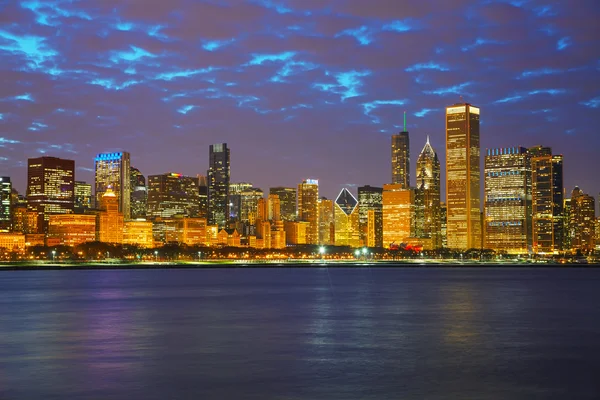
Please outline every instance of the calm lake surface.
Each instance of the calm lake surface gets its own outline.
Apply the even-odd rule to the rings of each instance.
[[[0,271],[0,399],[467,399],[600,399],[600,269],[435,268],[391,269],[324,268],[320,269],[279,269]]]

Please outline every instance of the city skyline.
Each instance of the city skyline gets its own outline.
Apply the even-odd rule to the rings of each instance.
[[[360,1],[332,2],[328,8],[319,8],[316,1],[258,1],[220,2],[219,6],[207,3],[149,2],[140,3],[14,2],[0,6],[6,23],[0,30],[0,54],[6,62],[0,66],[0,168],[21,194],[25,192],[26,159],[45,155],[76,160],[76,180],[93,182],[93,157],[99,152],[131,152],[131,164],[147,176],[175,171],[191,177],[204,173],[209,163],[206,149],[213,143],[228,143],[233,151],[231,182],[251,182],[257,187],[293,186],[307,178],[320,179],[320,193],[333,200],[343,187],[390,184],[388,150],[391,136],[402,130],[403,111],[407,111],[407,130],[411,133],[410,154],[418,155],[428,134],[436,149],[444,148],[444,107],[463,101],[481,106],[481,148],[548,146],[565,157],[564,185],[569,192],[576,184],[590,194],[600,193],[600,184],[591,172],[600,168],[600,160],[593,154],[600,141],[594,130],[599,124],[598,38],[596,24],[600,8],[595,2],[582,2],[576,7],[555,3],[527,2],[472,4],[468,2],[441,2],[434,8],[419,4],[402,5],[384,0],[365,5]],[[440,163],[445,165],[445,154],[439,151]]]

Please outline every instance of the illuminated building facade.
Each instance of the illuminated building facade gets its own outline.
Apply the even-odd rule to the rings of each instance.
[[[319,244],[324,245],[335,245],[335,235],[334,212],[334,201],[323,197],[319,201]]]
[[[148,201],[147,216],[150,218],[160,217],[167,218],[177,215],[195,217],[198,215],[199,203],[198,178],[185,176],[177,173],[167,173],[160,175],[152,175],[148,177]]]
[[[26,245],[26,235],[18,233],[0,232],[0,249],[4,249],[7,251],[20,251],[25,249]]]
[[[147,214],[148,190],[147,191],[146,179],[142,173],[136,168],[130,166],[130,199],[131,219],[141,219],[146,218]]]
[[[571,238],[571,251],[581,251],[586,253],[594,250],[595,244],[595,225],[596,221],[595,210],[595,201],[593,197],[583,192],[579,187],[575,187],[571,196],[570,222]]]
[[[199,199],[199,204],[198,217],[203,218],[208,218],[208,190],[206,176],[202,175],[198,175]]]
[[[86,242],[92,242],[96,240],[96,215],[92,214],[56,214],[50,216],[48,226],[48,238],[56,238],[60,244],[68,246],[76,246]]]
[[[42,157],[38,158],[28,159],[28,177],[27,192],[28,210],[37,212],[38,218],[37,224],[38,233],[46,233],[48,219],[51,214],[59,214],[72,213],[74,209],[74,177],[75,163],[73,160],[69,160],[52,157]]]
[[[480,248],[481,240],[480,197],[480,109],[465,102],[464,104],[456,104],[446,108],[446,194],[447,216],[447,242],[449,248],[458,249]]]
[[[383,246],[388,249],[392,244],[399,245],[413,236],[414,202],[414,190],[404,188],[402,184],[388,184],[383,186],[382,200],[383,202]]]
[[[242,200],[241,195],[244,190],[250,189],[253,187],[252,183],[244,182],[238,183],[230,183],[229,186],[229,221],[234,222],[241,222],[241,216]]]
[[[295,221],[297,218],[297,210],[296,206],[297,200],[297,193],[295,188],[283,187],[274,187],[269,190],[269,194],[275,194],[279,196],[280,206],[281,220],[286,221]]]
[[[344,187],[336,199],[334,207],[335,213],[335,231],[334,242],[336,246],[341,246],[360,247],[359,217],[358,200]]]
[[[240,195],[240,214],[239,218],[242,223],[247,228],[255,224],[255,223],[259,213],[258,208],[258,202],[262,199],[264,194],[262,190],[258,188],[249,188],[242,191]],[[266,202],[263,202],[262,219],[266,220]]]
[[[11,230],[12,220],[12,185],[10,177],[0,177],[0,231],[7,231]]]
[[[230,173],[230,150],[225,142],[217,144],[210,145],[209,154],[209,167],[207,175],[208,179],[208,221],[209,225],[217,225],[220,229],[226,227],[229,217],[229,195]]]
[[[310,222],[300,221],[284,221],[284,227],[287,245],[296,245],[307,244],[308,236],[308,231],[310,226]]]
[[[102,196],[100,203],[101,210],[98,214],[97,235],[98,241],[108,243],[123,244],[124,218],[123,214],[119,210],[119,200],[116,194],[109,187]]]
[[[268,220],[275,221],[281,221],[281,203],[279,197],[279,195],[275,194],[269,194],[267,200],[267,216]]]
[[[95,195],[96,205],[100,205],[102,197],[110,187],[117,198],[120,213],[122,213],[125,219],[130,219],[131,214],[130,205],[130,195],[131,191],[130,184],[130,154],[127,152],[117,152],[113,153],[101,153],[96,156],[95,161]]]
[[[319,210],[318,208],[319,192],[318,180],[308,179],[298,185],[298,220],[309,223],[306,234],[306,244],[318,244],[319,240]]]
[[[360,241],[362,245],[370,247],[383,247],[383,206],[382,197],[383,189],[379,187],[374,187],[367,185],[358,188],[359,225]]]
[[[552,150],[548,147],[537,146],[528,149],[531,159],[532,183],[532,220],[533,252],[538,253],[554,253],[563,249],[564,216],[563,183],[563,160],[562,155],[552,155]]]
[[[392,184],[400,184],[404,188],[410,188],[410,155],[409,134],[406,128],[406,114],[404,114],[404,127],[403,131],[392,136],[391,150],[392,170]]]
[[[484,248],[506,252],[510,254],[526,254],[531,250],[532,242],[532,194],[530,153],[524,147],[501,148],[487,149],[485,157],[484,178]]]
[[[441,234],[442,248],[447,248],[447,210],[446,203],[441,201],[440,206],[440,230]]]
[[[92,185],[85,182],[79,181],[74,181],[74,213],[82,214],[90,210],[94,207],[93,202]]]
[[[144,248],[151,248],[154,246],[153,233],[153,225],[151,221],[139,220],[130,220],[124,222],[123,231],[123,244],[125,245],[138,246]]]
[[[437,154],[429,142],[428,136],[426,143],[417,160],[415,199],[415,212],[414,233],[416,238],[426,238],[431,240],[429,241],[431,248],[436,249],[442,247],[441,227],[440,223],[441,215],[440,209],[441,193],[441,172],[440,163]]]

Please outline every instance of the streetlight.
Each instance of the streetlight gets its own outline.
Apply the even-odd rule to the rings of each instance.
[[[156,249],[154,253],[155,255],[155,262],[157,262],[158,255],[158,251]]]
[[[356,249],[358,250],[355,250],[355,254],[356,258],[359,258],[361,253],[360,250]]]
[[[324,246],[320,246],[319,248],[319,252],[321,256],[321,259],[325,258],[324,257],[325,252],[325,248]]]
[[[198,251],[198,258],[199,262],[201,259],[201,253],[202,252]]]
[[[54,263],[55,260],[56,250],[52,250],[52,257]]]

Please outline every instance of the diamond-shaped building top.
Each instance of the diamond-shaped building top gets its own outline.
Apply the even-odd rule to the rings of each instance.
[[[354,210],[358,204],[357,200],[345,187],[340,193],[336,199],[335,202],[346,215],[351,215]]]

